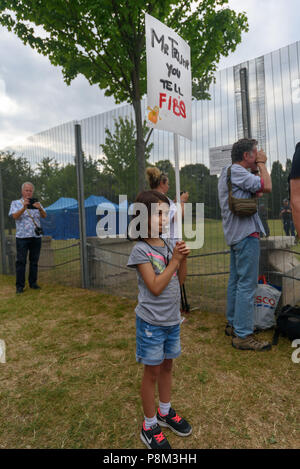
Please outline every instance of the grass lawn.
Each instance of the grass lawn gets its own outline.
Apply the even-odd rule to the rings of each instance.
[[[0,338],[6,341],[6,364],[0,364],[0,400],[1,404],[0,425],[0,448],[144,448],[138,436],[143,416],[139,394],[143,366],[135,363],[135,329],[134,300],[64,286],[42,284],[42,291],[25,290],[23,295],[15,296],[14,277],[0,276]],[[193,425],[193,434],[187,439],[178,437],[167,429],[166,433],[173,448],[299,448],[299,364],[294,364],[291,359],[293,350],[289,341],[283,339],[269,352],[254,353],[237,351],[231,347],[230,339],[224,335],[224,318],[219,313],[194,311],[182,326],[182,356],[175,361],[172,403],[178,412],[186,417]],[[272,332],[265,332],[262,337],[271,339]]]

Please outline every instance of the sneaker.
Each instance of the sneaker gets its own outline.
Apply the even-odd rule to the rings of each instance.
[[[233,337],[232,342],[232,346],[237,349],[242,350],[252,350],[257,351],[270,350],[272,347],[271,343],[267,342],[261,342],[257,340],[254,336],[254,334],[251,334],[245,338],[241,338],[237,336]]]
[[[41,289],[41,287],[37,284],[36,283],[29,286],[31,287],[29,288],[34,289]]]
[[[16,294],[20,294],[24,292],[23,288],[22,287],[18,287],[16,290]]]
[[[234,337],[235,336],[234,331],[234,330],[233,326],[229,323],[227,323],[225,327],[225,335]]]
[[[145,444],[148,449],[158,450],[165,449],[171,449],[171,447],[168,442],[166,438],[163,434],[159,424],[154,425],[148,429],[146,429],[145,425],[145,421],[144,421],[140,435],[141,441]]]
[[[179,416],[178,415],[173,408],[170,408],[169,413],[165,415],[162,415],[159,408],[158,407],[157,417],[158,423],[163,427],[168,427],[175,433],[180,436],[188,436],[192,433],[192,429],[189,423],[184,419]]]

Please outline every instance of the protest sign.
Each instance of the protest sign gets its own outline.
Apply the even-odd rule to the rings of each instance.
[[[147,77],[147,125],[155,129],[170,131],[192,140],[192,94],[191,71],[190,48],[186,42],[171,29],[150,15],[146,14],[145,22],[146,30]]]

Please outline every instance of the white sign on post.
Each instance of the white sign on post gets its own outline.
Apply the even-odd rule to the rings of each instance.
[[[145,18],[146,40],[147,68],[147,125],[155,129],[170,131],[192,140],[192,92],[191,71],[190,48],[186,42],[171,29],[147,13]]]
[[[232,163],[231,156],[232,145],[228,145],[224,146],[216,147],[209,149],[210,174],[211,175],[219,175],[224,167]]]

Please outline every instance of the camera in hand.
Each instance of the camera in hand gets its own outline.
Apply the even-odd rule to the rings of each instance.
[[[28,209],[36,209],[37,211],[37,208],[32,205],[37,202],[38,202],[38,199],[36,198],[29,198],[29,204],[27,206]]]

